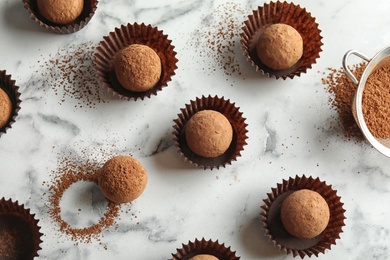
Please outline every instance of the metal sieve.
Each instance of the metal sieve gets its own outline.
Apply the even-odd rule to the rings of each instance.
[[[386,47],[380,51],[371,59],[367,58],[366,56],[359,52],[355,50],[351,50],[346,53],[343,58],[342,64],[344,70],[353,83],[357,85],[357,89],[355,95],[352,106],[352,112],[355,120],[357,124],[361,130],[364,136],[370,143],[376,149],[385,156],[390,157],[390,138],[385,139],[379,138],[374,137],[368,128],[363,115],[362,104],[363,94],[366,82],[368,78],[377,65],[386,58],[390,56],[390,47]],[[348,67],[348,58],[352,55],[357,56],[368,62],[368,63],[359,81],[357,79],[353,74]]]

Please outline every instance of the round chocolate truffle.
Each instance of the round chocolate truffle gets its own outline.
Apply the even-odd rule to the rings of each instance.
[[[188,147],[195,153],[200,156],[208,158],[213,158],[223,154],[229,147],[232,141],[233,135],[233,130],[231,125],[227,118],[222,114],[213,110],[202,110],[193,115],[187,123],[185,130],[185,136]]]
[[[302,57],[303,51],[303,41],[301,36],[298,31],[291,26],[284,24],[273,24],[265,29],[263,33],[260,36],[257,45],[256,51],[259,58],[263,64],[272,69],[277,70],[282,70],[287,69],[291,67],[298,62],[298,60]]]
[[[2,128],[6,125],[10,118],[12,113],[12,103],[9,97],[6,92],[2,89],[0,87],[0,128]]]
[[[288,233],[299,238],[313,238],[323,232],[327,226],[330,218],[330,213],[328,205],[325,199],[317,192],[305,189],[304,189],[293,192],[283,202],[281,208],[281,219],[284,226]]]
[[[114,61],[114,68],[116,76],[119,82],[125,89],[136,92],[144,92],[154,87],[158,82],[160,78],[162,69],[161,66],[161,60],[156,52],[148,46],[139,44],[133,44],[118,52],[115,56]]]
[[[135,159],[130,156],[116,156],[106,162],[102,168],[98,176],[98,183],[103,194],[110,200],[116,203],[125,203],[133,201],[141,195],[145,189],[148,179],[147,173],[142,165]]]
[[[194,256],[188,259],[191,260],[218,260],[218,258],[212,255],[204,254],[201,254]]]
[[[83,10],[84,0],[37,0],[37,5],[40,12],[44,18],[53,23],[64,25],[69,24],[75,21],[79,17]]]

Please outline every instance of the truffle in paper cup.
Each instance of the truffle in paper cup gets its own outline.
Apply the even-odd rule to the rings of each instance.
[[[140,24],[135,23],[131,24],[123,25],[119,28],[117,28],[107,36],[103,37],[103,39],[99,44],[95,58],[94,64],[99,80],[109,93],[122,99],[131,100],[137,100],[139,97],[142,101],[146,97],[150,98],[151,95],[157,95],[157,92],[167,85],[171,78],[175,73],[177,58],[175,57],[176,53],[171,42],[163,32],[158,30],[158,28],[150,25]],[[156,52],[160,59],[161,63],[161,75],[159,80],[155,86],[144,92],[136,92],[130,91],[121,86],[116,76],[114,69],[114,58],[117,52],[126,47],[133,44],[139,44],[148,46]]]
[[[42,242],[41,238],[42,234],[38,225],[38,221],[34,217],[35,215],[30,213],[30,209],[25,209],[23,205],[19,205],[17,201],[13,203],[11,199],[7,200],[3,198],[0,201],[0,259],[32,259],[38,255],[38,251],[41,249],[40,244]]]
[[[24,6],[27,10],[30,15],[30,18],[36,22],[42,27],[48,30],[61,34],[68,34],[76,32],[80,30],[86,26],[92,18],[95,13],[98,4],[98,0],[84,0],[84,4],[82,13],[80,15],[76,20],[69,24],[63,25],[54,23],[49,21],[43,17],[38,8],[37,0],[23,0]]]
[[[11,114],[8,120],[5,125],[1,128],[0,129],[0,136],[5,133],[10,128],[11,128],[13,123],[14,123],[20,109],[21,100],[20,99],[19,87],[15,85],[15,80],[11,80],[11,75],[7,75],[5,70],[1,70],[0,73],[0,87],[8,96],[10,100],[12,105],[12,109]]]
[[[316,63],[316,59],[320,57],[322,42],[321,30],[319,29],[315,19],[306,9],[292,3],[282,2],[278,1],[262,5],[250,15],[244,23],[243,31],[241,34],[241,40],[242,48],[247,59],[257,70],[269,77],[281,78],[285,79],[288,77],[292,79],[295,76],[299,76],[304,73]],[[274,70],[264,65],[259,58],[257,54],[256,47],[260,36],[268,26],[279,23],[289,25],[299,32],[303,41],[303,52],[302,56],[295,65],[287,69],[281,70]]]
[[[261,207],[263,210],[261,214],[261,221],[268,237],[270,241],[282,251],[286,252],[287,254],[292,253],[294,257],[299,255],[302,258],[313,255],[317,256],[321,253],[325,253],[325,250],[330,250],[332,245],[336,245],[336,239],[339,239],[342,232],[342,227],[345,226],[344,220],[345,220],[343,205],[340,200],[341,198],[336,195],[336,191],[332,189],[331,185],[328,185],[323,181],[318,178],[308,177],[304,175],[301,177],[290,178],[287,180],[283,180],[283,184],[277,184],[277,188],[272,188],[272,193],[267,194],[268,198],[263,200],[265,204]],[[317,236],[311,239],[297,238],[288,233],[284,227],[280,215],[282,202],[293,192],[302,189],[306,189],[314,191],[320,194],[325,200],[329,206],[330,216],[329,223],[323,232]]]
[[[216,96],[213,97],[209,96],[208,97],[202,96],[202,97],[190,102],[190,104],[186,104],[185,108],[181,109],[182,114],[178,114],[178,118],[174,120],[175,124],[174,123],[173,139],[178,151],[183,158],[191,164],[201,168],[208,169],[223,167],[227,164],[231,164],[231,162],[236,160],[237,157],[241,156],[241,152],[246,144],[247,132],[245,120],[235,103],[230,103],[230,100],[225,100],[224,97],[220,98]],[[208,158],[197,155],[188,147],[185,136],[185,132],[186,124],[193,115],[202,110],[213,110],[219,112],[226,117],[232,126],[233,134],[232,142],[226,152],[219,156],[214,158]]]
[[[194,256],[204,254],[214,256],[219,259],[230,260],[237,260],[241,258],[235,255],[236,252],[231,251],[230,247],[227,247],[223,244],[219,244],[218,240],[214,242],[211,239],[206,241],[203,237],[201,241],[197,239],[193,242],[189,241],[188,245],[182,244],[182,248],[178,248],[176,253],[171,255],[173,256],[172,260],[187,260]]]

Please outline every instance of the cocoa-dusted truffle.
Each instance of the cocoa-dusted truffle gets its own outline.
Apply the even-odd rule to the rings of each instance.
[[[281,208],[281,220],[286,230],[292,235],[301,238],[313,238],[320,234],[327,226],[329,221],[330,215],[329,207],[325,199],[317,192],[306,189],[302,189],[294,192],[287,197],[283,202]]]
[[[193,152],[202,157],[211,158],[219,156],[226,152],[232,142],[233,134],[233,130],[231,125],[227,118],[222,114],[213,110],[202,110],[193,115],[187,123],[186,125],[185,132],[186,141],[188,146]]]
[[[218,260],[218,258],[212,255],[206,254],[200,254],[198,255],[197,255],[193,257],[189,258],[189,260]]]
[[[102,168],[98,176],[98,183],[103,194],[110,200],[116,203],[125,203],[133,201],[141,195],[145,189],[148,179],[147,173],[142,165],[137,160],[130,156],[116,156],[106,162]]]
[[[275,70],[282,70],[287,69],[291,67],[302,57],[303,51],[303,41],[301,36],[298,31],[289,25],[278,23],[280,24],[274,24],[266,28],[262,34],[261,34],[256,47],[257,54],[262,63],[268,67]]]
[[[69,24],[75,21],[79,17],[83,10],[84,0],[37,0],[37,5],[40,12],[44,18],[51,22],[58,24],[64,25]]]
[[[154,87],[159,81],[161,74],[161,60],[157,53],[151,48],[145,45],[137,44],[133,44],[118,52],[115,56],[114,61],[114,67],[116,76],[119,82],[125,89],[136,92],[144,92]]]
[[[2,128],[6,125],[8,121],[11,116],[12,112],[12,103],[9,97],[6,92],[2,89],[0,87],[0,128]]]

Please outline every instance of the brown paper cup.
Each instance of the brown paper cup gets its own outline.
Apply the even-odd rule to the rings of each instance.
[[[308,179],[304,174],[302,177],[289,178],[289,180],[283,180],[283,184],[277,184],[277,188],[272,188],[272,193],[267,194],[268,198],[263,200],[265,204],[262,208],[261,218],[266,234],[276,247],[288,254],[292,253],[294,257],[299,256],[302,258],[314,255],[318,257],[319,254],[331,249],[331,245],[336,245],[335,240],[340,238],[340,233],[342,233],[342,227],[345,226],[344,220],[345,220],[343,205],[340,200],[341,198],[336,195],[336,191],[332,189],[331,185],[327,185],[318,178],[315,179],[310,176]],[[328,204],[330,212],[330,218],[327,228],[319,235],[311,239],[304,239],[295,237],[289,234],[285,229],[282,223],[280,215],[281,204],[287,196],[299,189],[309,189],[317,192],[325,199]]]
[[[242,112],[239,112],[239,107],[235,107],[235,103],[230,103],[230,100],[225,100],[224,97],[220,98],[216,96],[215,97],[207,96],[209,97],[202,96],[194,101],[190,101],[190,104],[186,104],[186,107],[181,109],[182,114],[178,114],[178,118],[174,120],[175,124],[173,134],[173,141],[174,141],[178,151],[183,158],[191,164],[201,168],[208,169],[223,167],[227,164],[231,164],[237,157],[241,156],[241,152],[246,144],[247,132],[245,120],[242,116]],[[214,110],[219,112],[227,118],[232,126],[233,130],[233,139],[229,148],[225,153],[215,158],[207,158],[199,156],[190,150],[186,142],[185,131],[186,124],[193,115],[202,110]]]
[[[23,205],[19,205],[17,201],[13,203],[11,199],[5,200],[3,197],[0,201],[0,259],[32,259],[38,255],[38,251],[41,249],[40,244],[42,242],[41,238],[42,234],[38,225],[38,221],[34,217],[35,215],[30,213],[30,209],[25,209]]]
[[[158,30],[158,28],[150,25],[140,24],[139,23],[123,25],[119,28],[115,28],[115,31],[109,33],[109,35],[104,37],[97,48],[94,64],[99,80],[107,91],[113,95],[122,99],[131,100],[137,100],[139,97],[142,101],[146,97],[150,98],[151,95],[157,95],[157,92],[162,90],[175,74],[176,64],[178,60],[175,58],[176,53],[171,42],[163,32]],[[145,92],[134,92],[124,89],[117,79],[115,74],[113,61],[116,53],[131,44],[141,44],[146,45],[154,50],[158,55],[160,57],[162,68],[161,76],[159,82],[152,88]]]
[[[201,254],[205,254],[214,256],[219,259],[230,260],[237,260],[241,258],[237,256],[236,257],[235,252],[231,251],[230,247],[227,247],[223,244],[219,244],[217,239],[214,243],[211,239],[207,241],[203,237],[201,241],[197,239],[193,242],[189,241],[188,245],[182,244],[182,248],[178,249],[176,253],[172,255],[172,260],[187,260],[197,255]]]
[[[61,25],[53,23],[45,19],[39,12],[37,4],[37,0],[23,0],[24,6],[27,10],[30,15],[30,18],[36,22],[42,27],[48,30],[61,34],[68,34],[76,32],[80,30],[86,26],[92,18],[97,8],[98,0],[84,0],[84,7],[82,12],[76,20],[70,24],[66,25]]]
[[[15,85],[15,80],[12,80],[10,75],[7,75],[5,70],[1,70],[0,73],[0,88],[4,90],[6,92],[10,99],[12,104],[12,112],[10,118],[9,118],[7,123],[0,129],[0,136],[5,133],[8,129],[12,127],[12,125],[15,121],[17,116],[20,109],[21,100],[20,99],[19,87]]]
[[[315,20],[306,9],[292,3],[282,2],[278,1],[262,5],[250,15],[248,16],[248,20],[244,22],[243,32],[241,34],[241,38],[242,48],[247,59],[254,67],[264,75],[270,77],[287,79],[287,77],[292,78],[306,72],[312,65],[316,63],[316,59],[320,57],[319,53],[322,51],[321,46],[323,46],[321,33]],[[303,54],[300,60],[290,68],[285,70],[273,70],[264,65],[257,56],[256,48],[257,42],[260,36],[269,25],[280,23],[289,25],[296,29],[300,34],[303,40]]]

